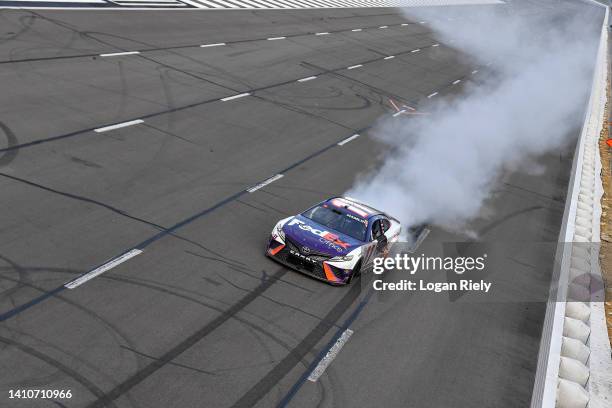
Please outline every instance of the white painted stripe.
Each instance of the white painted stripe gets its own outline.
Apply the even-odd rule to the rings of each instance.
[[[395,56],[388,56],[383,59],[386,60],[387,60],[395,58]]]
[[[112,130],[130,126],[142,123],[144,123],[144,121],[140,119],[136,119],[138,120],[134,120],[121,123],[100,128],[94,129],[94,132],[101,133]]]
[[[421,52],[420,51],[420,49],[414,49],[416,50],[412,50],[411,53]]]
[[[359,32],[363,30],[360,28],[356,29],[353,29],[350,31],[355,32]]]
[[[133,249],[129,251],[118,257],[113,259],[108,262],[85,274],[65,284],[64,286],[69,289],[73,289],[96,277],[126,261],[142,253],[144,251],[137,249]]]
[[[410,24],[406,23],[402,23],[401,26],[407,26]]]
[[[223,42],[224,43],[219,43],[205,44],[199,46],[203,48],[210,47],[224,46],[227,44]]]
[[[276,174],[276,175],[254,186],[247,189],[246,191],[250,193],[252,193],[264,187],[281,178],[285,176],[282,174]]]
[[[436,43],[437,44],[433,44],[432,47],[439,47],[440,44]]]
[[[396,117],[406,112],[406,110],[401,110],[397,112],[392,115],[394,117]]]
[[[318,32],[320,33],[315,33],[316,36],[328,35],[331,33],[327,32]]]
[[[219,100],[225,102],[228,101],[229,101],[240,98],[245,97],[250,95],[250,93],[241,93],[243,94],[232,95],[234,96],[226,97]]]
[[[431,98],[439,94],[437,93],[439,92],[435,92],[427,96],[427,98]]]
[[[472,70],[472,74],[474,74],[478,73],[478,70],[474,70],[473,72]]]
[[[107,57],[120,56],[129,55],[140,54],[140,52],[138,51],[129,51],[127,52],[122,52],[112,53],[100,54],[100,57]]]
[[[19,1],[32,2],[46,2],[51,3],[55,2],[68,3],[105,3],[105,1],[101,0],[21,0]]]
[[[273,37],[267,38],[268,41],[281,40],[287,38],[284,36],[280,36],[282,37]]]
[[[342,146],[359,137],[361,135],[357,134],[355,134],[337,143],[338,146]]]
[[[316,79],[318,77],[316,76],[312,76],[308,77],[297,80],[297,82],[305,82]]]
[[[324,357],[317,365],[313,371],[309,374],[308,380],[312,382],[316,382],[321,376],[336,357],[349,339],[353,333],[353,331],[347,328],[338,339],[334,345],[332,346]]]
[[[427,22],[425,21],[421,21],[418,23],[423,24],[427,24]]]
[[[379,29],[384,29],[388,28],[388,26],[380,26]]]
[[[363,66],[362,64],[359,64],[355,65],[347,67],[348,70],[350,70],[358,68]]]
[[[455,85],[461,82],[461,80],[456,80],[451,84],[454,85]]]

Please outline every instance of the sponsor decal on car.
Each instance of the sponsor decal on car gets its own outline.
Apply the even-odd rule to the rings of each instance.
[[[294,256],[312,263],[316,264],[318,262],[294,250],[289,250],[290,254]]]
[[[368,224],[368,223],[367,219],[361,218],[347,213],[346,215],[347,217],[360,222],[364,224],[366,227]]]
[[[319,241],[325,244],[331,248],[335,249],[339,252],[349,248],[350,244],[341,240],[338,235],[328,231],[322,230],[317,229],[311,226],[306,224],[302,221],[296,218],[295,218],[289,222],[288,226],[296,225],[302,230],[307,231],[311,233],[320,237]]]

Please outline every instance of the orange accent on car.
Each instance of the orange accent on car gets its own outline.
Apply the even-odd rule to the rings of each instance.
[[[270,248],[268,252],[269,252],[269,254],[274,256],[275,255],[282,250],[285,246],[284,243],[276,248],[272,249]]]
[[[334,282],[338,282],[340,281],[334,274],[331,269],[331,267],[324,262],[323,263],[323,267],[327,280]]]

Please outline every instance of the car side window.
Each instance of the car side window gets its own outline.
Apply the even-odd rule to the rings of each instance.
[[[382,219],[382,224],[383,232],[386,233],[390,228],[391,224],[389,220],[387,219]]]
[[[372,237],[374,240],[379,238],[379,237],[383,235],[381,220],[380,219],[375,221],[374,222],[372,225]]]

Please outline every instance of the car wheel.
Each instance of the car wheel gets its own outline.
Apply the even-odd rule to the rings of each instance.
[[[346,284],[350,284],[353,280],[355,277],[359,277],[361,274],[361,259],[356,265],[353,270],[353,271],[349,277],[349,278],[346,283]]]

